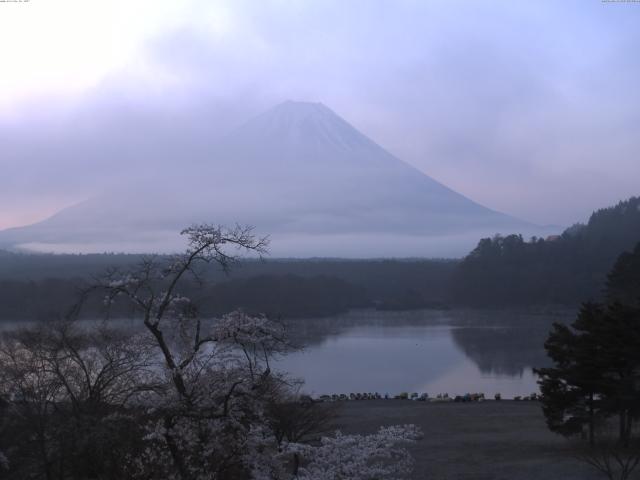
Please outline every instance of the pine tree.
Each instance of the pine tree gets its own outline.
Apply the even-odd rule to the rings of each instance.
[[[640,304],[640,243],[638,243],[632,252],[624,252],[619,256],[607,278],[607,287],[606,294],[608,302],[618,302],[629,305]]]
[[[584,428],[588,428],[590,444],[594,443],[596,420],[609,412],[604,409],[601,400],[603,386],[606,382],[606,367],[599,354],[600,346],[597,340],[590,332],[604,321],[605,312],[600,304],[586,303],[582,307],[577,318],[571,327],[556,323],[545,344],[545,349],[555,365],[554,367],[537,369],[542,397],[543,410],[550,430],[568,437],[582,432]]]
[[[584,426],[588,427],[590,444],[594,443],[597,422],[616,415],[619,419],[619,443],[625,447],[630,444],[633,421],[640,417],[640,307],[613,303],[606,307],[593,303],[583,304],[576,321],[570,326],[555,324],[545,344],[546,351],[554,363],[554,367],[537,369],[542,395],[543,410],[549,427],[552,431],[568,436],[583,432]]]

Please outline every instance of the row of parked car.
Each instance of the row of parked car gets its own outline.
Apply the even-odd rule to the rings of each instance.
[[[365,393],[336,394],[328,395],[321,395],[318,399],[319,401],[326,402],[357,400],[392,399],[420,401],[439,402],[480,402],[486,400],[484,393],[467,393],[463,395],[450,396],[446,393],[442,394],[438,394],[434,397],[430,397],[427,393],[413,393],[403,392],[397,395],[392,396],[387,393],[383,395],[377,392],[369,392]],[[514,396],[513,401],[524,401],[539,400],[541,396],[535,392],[527,396]],[[499,401],[503,399],[499,392],[494,395],[494,400]]]

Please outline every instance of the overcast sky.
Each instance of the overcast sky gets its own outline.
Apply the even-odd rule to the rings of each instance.
[[[133,171],[141,173],[160,162],[179,162],[182,156],[206,154],[206,144],[263,110],[287,99],[321,101],[392,153],[459,192],[491,208],[540,224],[569,225],[586,217],[594,209],[640,193],[640,4],[597,0],[555,1],[313,1],[31,0],[25,3],[0,2],[0,228],[28,224],[106,188]]]

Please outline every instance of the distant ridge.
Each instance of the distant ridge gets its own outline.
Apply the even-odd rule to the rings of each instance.
[[[484,207],[452,190],[390,154],[321,103],[287,101],[250,120],[212,147],[205,161],[190,158],[188,152],[176,159],[174,167],[151,170],[143,181],[125,181],[118,188],[66,209],[39,223],[0,232],[0,245],[48,251],[99,251],[164,252],[182,248],[177,233],[186,225],[200,222],[253,224],[259,232],[271,235],[273,255],[299,257],[390,257],[459,256],[468,252],[480,236],[504,233],[543,234],[541,228]]]
[[[529,241],[514,235],[482,239],[477,246],[459,265],[453,281],[452,295],[455,302],[469,306],[504,307],[538,304],[543,305],[569,305],[574,307],[587,300],[602,300],[605,292],[609,295],[615,293],[607,282],[607,276],[616,262],[620,263],[617,274],[622,276],[623,289],[617,292],[618,299],[630,304],[640,300],[640,279],[629,252],[635,249],[640,259],[640,197],[632,197],[613,206],[594,211],[586,224],[575,224],[560,234]],[[610,276],[608,280],[615,282],[615,278]]]

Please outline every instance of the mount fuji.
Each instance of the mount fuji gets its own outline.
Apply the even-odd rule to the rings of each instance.
[[[541,234],[541,228],[487,208],[452,190],[392,155],[322,104],[287,101],[251,120],[208,148],[205,156],[173,158],[170,165],[156,165],[141,178],[125,180],[117,187],[57,213],[44,221],[0,232],[0,246],[44,251],[75,252],[127,251],[132,252],[167,252],[182,248],[179,230],[193,223],[254,224],[257,233],[271,235],[271,255],[285,257],[372,257],[459,256],[468,252],[480,237],[500,233]]]

